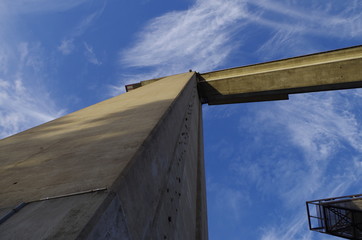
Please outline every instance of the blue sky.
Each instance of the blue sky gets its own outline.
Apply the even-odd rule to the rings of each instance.
[[[5,137],[82,108],[123,92],[125,84],[192,70],[204,72],[362,44],[362,4],[360,0],[301,1],[287,0],[180,0],[173,1],[147,0],[124,1],[108,0],[64,0],[60,1],[38,0],[1,0],[0,8],[0,138]],[[209,225],[210,239],[317,240],[336,238],[308,231],[304,201],[333,196],[361,193],[362,157],[362,120],[360,104],[362,97],[362,90],[341,91],[294,95],[287,101],[239,104],[220,106],[203,106]]]

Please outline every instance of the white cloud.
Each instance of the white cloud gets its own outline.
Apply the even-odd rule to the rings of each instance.
[[[261,12],[260,17],[255,20],[259,23],[278,30],[283,29],[289,31],[301,31],[307,34],[326,35],[340,38],[343,37],[351,37],[357,34],[361,34],[362,30],[355,28],[361,25],[362,21],[360,18],[362,16],[360,11],[358,11],[362,6],[357,5],[357,1],[345,2],[338,2],[334,1],[326,2],[304,1],[285,1],[260,0],[256,1],[249,1],[249,4],[254,5],[259,7]],[[351,4],[355,3],[355,8],[351,8]],[[276,19],[275,15],[279,16]]]
[[[272,145],[272,149],[266,150],[267,156],[262,155],[254,156],[251,162],[249,158],[232,164],[242,181],[246,181],[247,186],[252,185],[256,191],[273,196],[282,203],[285,210],[290,212],[287,216],[284,212],[281,219],[270,223],[263,227],[263,234],[261,239],[312,239],[306,224],[305,209],[303,205],[304,201],[322,198],[333,197],[345,195],[351,189],[359,189],[359,183],[362,176],[362,160],[360,156],[362,152],[362,126],[361,117],[356,111],[361,100],[361,90],[350,90],[346,91],[305,94],[291,96],[291,100],[271,103],[257,109],[254,120],[249,129],[253,129],[249,134],[253,134],[256,138],[260,137],[262,141],[254,143],[250,141],[250,145],[254,144],[268,148],[269,137],[277,143]],[[349,98],[344,97],[349,94]]]
[[[58,110],[49,96],[45,91],[36,90],[24,85],[24,80],[19,76],[13,79],[0,80],[0,139],[18,132],[51,120],[63,114],[63,111]]]
[[[71,37],[78,37],[82,35],[102,14],[106,5],[104,0],[103,3],[102,7],[101,7],[92,13],[88,15],[80,21],[74,29],[71,35],[73,36]]]
[[[58,50],[64,55],[68,55],[74,51],[75,49],[75,43],[76,39],[84,34],[92,25],[102,14],[104,10],[106,5],[104,0],[102,7],[98,9],[92,13],[83,18],[73,29],[70,34],[66,38],[62,40],[58,47]],[[92,54],[90,55],[94,55],[93,51],[90,47],[86,47],[87,51],[91,50],[91,53],[87,53],[87,55]],[[95,57],[91,57],[91,62],[95,64],[97,64],[93,62],[98,62],[93,58]]]
[[[88,61],[93,64],[96,65],[100,65],[102,64],[101,61],[99,61],[97,57],[96,56],[96,55],[93,50],[93,47],[92,47],[88,44],[85,42],[84,43],[84,47],[85,49],[84,54],[87,60]]]
[[[312,94],[305,94],[294,96],[292,101],[288,101],[278,104],[274,113],[269,112],[268,116],[273,118],[277,122],[284,125],[288,128],[291,139],[295,144],[303,149],[307,158],[316,158],[324,160],[332,154],[334,150],[338,149],[341,144],[347,143],[357,150],[362,152],[362,130],[358,123],[357,118],[350,109],[353,104],[347,99],[343,97],[342,93],[335,92]],[[359,92],[361,90],[354,90]],[[279,116],[275,117],[277,113]]]
[[[58,47],[58,50],[64,55],[68,55],[73,51],[75,47],[73,41],[75,39],[64,39]]]
[[[6,9],[0,7],[0,22],[10,22],[9,26],[0,29],[1,42],[0,47],[0,138],[5,137],[35,126],[59,116],[63,113],[54,103],[44,85],[44,81],[50,81],[46,77],[43,48],[40,42],[28,42],[22,41],[21,33],[16,32],[16,15],[11,15],[11,12],[3,14]],[[11,11],[14,11],[15,5],[11,3],[2,1],[1,6],[12,7]]]
[[[277,103],[270,107],[258,111],[257,117],[259,126],[264,126],[263,131],[269,131],[267,129],[284,129],[281,133],[277,133],[277,136],[282,137],[288,143],[298,147],[302,154],[302,163],[306,171],[298,173],[298,162],[293,165],[288,165],[289,159],[280,159],[280,167],[278,163],[274,163],[281,176],[287,176],[281,180],[285,180],[290,177],[287,174],[289,170],[298,180],[294,183],[296,187],[290,191],[287,191],[281,187],[282,192],[284,191],[286,195],[286,199],[292,203],[297,199],[301,199],[301,196],[307,196],[320,189],[324,181],[324,177],[328,175],[330,164],[333,164],[334,156],[347,147],[351,147],[358,152],[362,152],[362,129],[353,110],[354,103],[343,97],[343,93],[334,92],[324,93],[304,94],[296,96],[292,96],[293,100]],[[352,173],[351,178],[345,179],[347,183],[354,175]],[[344,186],[348,189],[348,183]]]
[[[309,53],[318,52],[318,46],[315,44],[311,44],[309,40],[303,35],[304,34],[296,29],[285,30],[287,29],[281,29],[279,30],[275,30],[271,37],[267,40],[258,48],[257,53],[262,60],[269,60],[277,58],[304,55]]]
[[[23,14],[34,14],[64,11],[77,7],[86,2],[85,0],[71,0],[59,1],[37,0],[6,0],[0,2],[0,82],[0,137],[4,137],[34,126],[57,117],[64,113],[54,102],[45,86],[51,82],[48,66],[49,56],[45,54],[44,49],[41,42],[24,42],[22,32],[17,31],[18,27],[19,19]],[[105,5],[105,1],[102,1],[103,6],[82,19],[72,32],[59,43],[57,50],[66,55],[75,50],[76,45],[74,39],[82,35],[103,12]],[[85,54],[88,60],[94,64],[100,64],[91,47],[85,44]]]
[[[11,66],[0,72],[0,138],[2,138],[53,119],[61,115],[64,112],[57,108],[44,87],[38,84],[42,81],[43,75],[43,66],[41,54],[41,47],[38,43],[30,44],[27,42],[21,42],[16,45],[8,43],[8,49],[13,49],[12,55],[2,55]]]
[[[218,0],[197,0],[189,9],[182,11],[175,11],[167,13],[150,21],[139,34],[135,44],[120,53],[120,64],[124,67],[145,67],[149,68],[148,75],[143,80],[187,71],[191,69],[201,72],[210,71],[223,65],[233,51],[249,41],[254,45],[255,39],[248,39],[248,35],[240,36],[240,32],[247,27],[255,26],[266,28],[265,41],[262,41],[258,51],[261,59],[267,59],[297,55],[318,51],[322,47],[316,43],[311,44],[310,36],[342,38],[349,38],[362,37],[362,7],[357,0],[346,3],[334,2],[296,1],[248,0],[243,1],[233,0],[222,1]],[[121,84],[128,84],[132,78],[122,78]],[[236,33],[239,38],[235,39]]]
[[[278,226],[274,226],[270,228],[267,228],[263,229],[263,233],[261,237],[261,240],[290,240],[292,239],[297,240],[295,239],[302,240],[311,240],[312,238],[312,234],[309,230],[306,224],[305,218],[306,218],[304,211],[303,213],[300,213],[291,220],[288,218],[284,218],[282,223]]]
[[[317,42],[314,37],[322,38],[349,39],[360,39],[362,36],[362,6],[359,1],[351,1],[347,2],[335,1],[322,2],[308,1],[283,1],[260,0],[258,1],[249,1],[249,5],[257,6],[259,10],[258,16],[253,18],[257,24],[264,26],[274,31],[273,36],[260,47],[258,53],[265,59],[269,59],[274,57],[298,55],[317,51],[324,46]]]
[[[151,74],[155,71],[159,76],[176,73],[185,72],[191,69],[202,71],[210,70],[222,64],[231,51],[239,45],[231,42],[231,38],[237,29],[240,29],[245,23],[240,21],[246,14],[244,4],[240,4],[240,1],[232,0],[223,1],[217,0],[198,0],[194,5],[187,10],[170,12],[154,19],[150,21],[139,35],[135,45],[121,53],[121,64],[132,67],[155,67]]]

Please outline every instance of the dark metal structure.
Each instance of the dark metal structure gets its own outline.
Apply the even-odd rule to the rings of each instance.
[[[306,204],[310,230],[332,235],[348,239],[362,239],[362,193],[357,195],[354,195],[310,201],[306,202]]]

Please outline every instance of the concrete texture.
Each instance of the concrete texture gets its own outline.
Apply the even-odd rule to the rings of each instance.
[[[263,101],[288,99],[288,94],[330,90],[343,89],[362,87],[362,46],[309,55],[271,62],[242,67],[223,70],[201,74],[199,86],[201,96],[209,105],[233,103]]]
[[[105,198],[107,194],[106,192],[97,192],[93,193],[61,198],[45,201],[41,201],[30,203],[16,213],[6,221],[0,225],[0,239],[9,239],[13,240],[24,239],[74,239],[79,233],[79,227],[86,225],[89,220]]]
[[[195,73],[186,73],[168,77],[133,91],[102,102],[79,111],[0,141],[0,208],[2,213],[22,202],[31,202],[0,226],[0,239],[120,239],[156,239],[207,239],[206,204],[203,159],[201,107],[197,90]],[[106,187],[107,191],[77,195],[42,201],[36,201],[43,198],[72,193]],[[32,229],[31,234],[23,229]]]
[[[168,81],[160,81],[153,85],[115,97],[42,125],[2,140],[0,146],[0,190],[0,207],[10,207],[22,202],[26,202],[52,196],[110,186],[137,151],[140,146],[156,125],[187,82],[190,76],[184,77],[183,81],[178,81],[182,76],[168,78]]]
[[[0,141],[0,218],[17,205],[24,202],[28,204],[0,225],[0,239],[185,239],[208,239],[207,228],[206,199],[202,133],[201,100],[210,104],[217,104],[285,99],[292,93],[362,87],[362,46],[340,50],[203,74],[186,73],[148,81],[128,86],[131,91]]]

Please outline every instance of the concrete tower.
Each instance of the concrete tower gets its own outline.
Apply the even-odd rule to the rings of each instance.
[[[362,46],[339,50],[248,66],[201,74],[190,72],[142,82],[128,86],[131,91],[7,138],[0,141],[0,239],[207,239],[207,223],[201,104],[224,104],[289,99],[287,94],[362,87]]]

